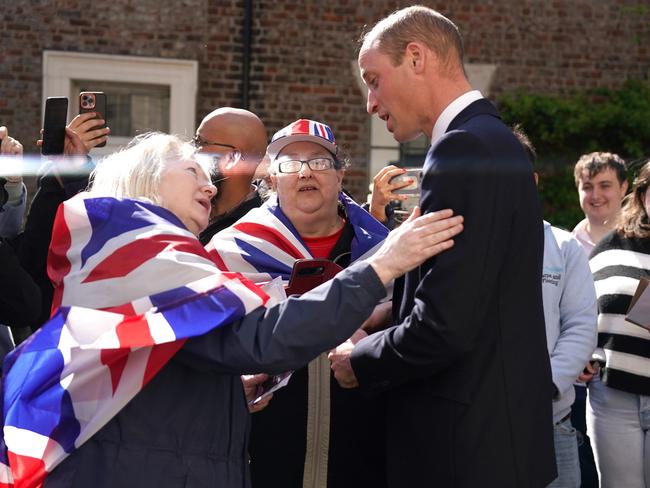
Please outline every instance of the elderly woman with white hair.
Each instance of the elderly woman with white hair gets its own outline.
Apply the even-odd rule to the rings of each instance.
[[[385,284],[452,245],[451,238],[461,230],[461,218],[444,211],[412,219],[393,233],[370,259],[347,268],[330,282],[306,294],[274,304],[265,291],[237,275],[222,275],[196,237],[207,225],[214,189],[205,166],[190,146],[172,135],[150,134],[138,137],[125,149],[103,161],[95,171],[90,190],[63,203],[57,215],[47,268],[55,286],[55,305],[64,309],[8,361],[13,365],[5,379],[5,437],[13,476],[43,480],[46,487],[107,487],[124,486],[189,487],[212,486],[242,488],[251,486],[246,452],[250,420],[240,375],[244,373],[278,372],[299,367],[349,337],[385,294]],[[8,388],[21,373],[20,362],[30,348],[40,347],[51,338],[59,315],[68,322],[81,319],[83,327],[60,339],[57,348],[86,337],[88,343],[71,354],[89,367],[94,360],[99,366],[96,374],[65,375],[70,354],[26,373],[23,388],[38,381],[43,370],[53,370],[63,364],[60,381],[47,381],[33,391],[37,401],[59,398],[31,430],[48,439],[37,455],[31,455],[26,442],[15,448],[7,427],[29,421],[33,408],[14,418]],[[104,339],[92,337],[91,332],[124,315],[99,354],[92,349]],[[120,398],[134,376],[144,386]],[[178,335],[176,327],[180,321],[182,330],[190,330],[196,323],[205,329]],[[83,391],[74,393],[70,386],[87,378]],[[206,280],[221,286],[214,291],[206,288]],[[53,411],[62,408],[68,415],[55,416]],[[43,353],[33,361],[48,361]],[[22,423],[9,432],[20,432]]]

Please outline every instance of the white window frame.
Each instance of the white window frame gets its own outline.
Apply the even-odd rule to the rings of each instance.
[[[132,56],[68,52],[44,50],[43,55],[43,110],[47,96],[65,96],[69,97],[68,122],[78,113],[77,93],[72,93],[73,80],[95,80],[115,82],[167,85],[170,87],[170,133],[190,138],[195,132],[196,103],[198,82],[198,62],[194,60],[172,59]],[[131,137],[110,137],[105,148],[95,148],[92,152],[93,156],[104,156],[115,151],[128,142]]]

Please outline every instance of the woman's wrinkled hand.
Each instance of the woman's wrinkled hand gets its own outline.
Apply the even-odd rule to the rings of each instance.
[[[254,375],[242,375],[241,380],[243,385],[249,412],[254,413],[263,410],[270,402],[273,395],[271,394],[266,397],[255,404],[249,403],[259,396],[260,392],[260,385],[270,378],[268,374],[256,374]]]

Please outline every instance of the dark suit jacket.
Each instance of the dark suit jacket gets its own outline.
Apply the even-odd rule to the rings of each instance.
[[[541,278],[543,239],[542,218],[531,167],[524,150],[488,100],[480,100],[471,104],[453,120],[445,136],[430,149],[425,163],[420,204],[424,212],[450,208],[465,218],[464,232],[455,239],[455,247],[426,262],[396,283],[393,312],[396,326],[366,338],[354,350],[350,361],[362,388],[372,391],[388,390],[387,446],[389,486],[394,487],[480,487],[512,488],[543,487],[555,478],[551,405],[553,392],[542,308]]]

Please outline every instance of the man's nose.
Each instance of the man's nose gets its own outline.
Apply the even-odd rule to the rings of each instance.
[[[377,103],[375,95],[373,94],[371,90],[368,91],[367,100],[367,113],[372,115],[373,114],[377,111]]]

